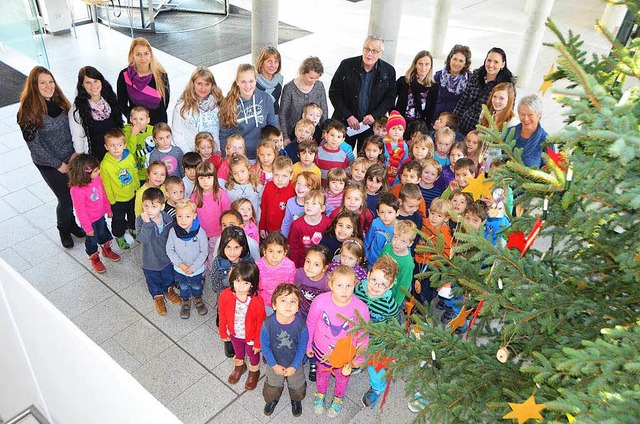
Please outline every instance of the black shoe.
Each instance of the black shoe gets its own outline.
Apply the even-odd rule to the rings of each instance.
[[[235,351],[231,342],[232,341],[225,341],[224,344],[224,348],[225,356],[229,358],[233,358],[235,355]]]
[[[74,224],[71,228],[70,231],[74,236],[78,238],[82,238],[86,237],[86,232],[80,227]]]
[[[274,411],[275,408],[278,403],[279,400],[277,399],[266,404],[263,411],[265,416],[271,416]]]
[[[310,364],[309,371],[309,379],[311,382],[315,382],[316,380],[317,366],[315,362],[311,362]]]
[[[59,232],[61,243],[63,247],[69,249],[74,247],[74,243],[70,233],[65,231],[59,230]]]
[[[292,399],[291,403],[292,409],[292,413],[294,417],[299,417],[302,413],[302,406],[301,401],[293,401]]]

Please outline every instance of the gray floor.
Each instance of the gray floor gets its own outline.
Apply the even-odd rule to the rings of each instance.
[[[236,386],[227,385],[226,379],[232,368],[231,361],[224,357],[212,314],[181,321],[176,305],[168,305],[169,315],[161,317],[156,314],[138,264],[140,248],[124,253],[120,263],[107,263],[107,272],[101,276],[91,272],[81,241],[71,250],[61,249],[55,227],[55,199],[34,166],[15,121],[17,105],[0,108],[0,255],[185,423],[222,422],[327,422],[327,416],[314,416],[311,406],[314,384],[310,385],[302,418],[292,419],[287,392],[270,419],[262,415],[261,385],[253,392],[243,391],[244,379]],[[303,58],[315,53],[323,60],[326,72],[321,79],[327,88],[340,59],[358,54],[368,23],[369,2],[354,3],[336,0],[328,2],[316,0],[302,4],[294,0],[280,0],[280,21],[311,31],[311,35],[280,45],[285,81],[290,81]],[[509,63],[513,70],[526,18],[523,12],[524,1],[477,1],[455,0],[446,46],[459,42],[469,44],[474,54],[474,68],[480,64],[485,52],[494,45],[503,46],[510,56]],[[79,26],[77,40],[69,34],[46,39],[52,70],[67,96],[73,99],[76,73],[79,67],[90,64],[97,67],[113,82],[125,63],[129,38],[100,25],[102,50],[97,49],[92,25]],[[384,414],[361,407],[359,399],[368,386],[366,372],[352,377],[342,413],[331,421],[357,423],[386,422],[406,423],[415,416],[407,410],[403,383],[393,381]],[[427,47],[433,2],[405,0],[396,68],[401,75],[416,51]],[[604,4],[598,0],[581,1],[581,14],[576,14],[571,0],[556,0],[552,16],[563,29],[571,27],[583,34],[586,48],[599,53],[606,51],[606,44],[593,29],[594,19],[602,15]],[[156,56],[168,71],[172,86],[172,108],[194,66],[157,50]],[[545,49],[540,53],[532,82],[519,90],[519,95],[536,92],[555,57],[553,50]],[[211,68],[224,92],[228,91],[237,64],[251,60],[244,56]],[[549,92],[543,99],[545,106],[543,124],[549,132],[557,131],[563,124],[558,108]],[[0,59],[27,73],[32,64],[0,50]],[[233,1],[238,6],[250,10],[251,0]],[[206,287],[205,298],[213,310],[212,292]],[[442,61],[437,59],[433,68],[440,69]],[[547,30],[546,41],[553,39]]]

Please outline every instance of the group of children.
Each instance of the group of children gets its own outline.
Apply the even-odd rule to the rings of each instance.
[[[437,119],[433,135],[417,121],[407,128],[403,117],[395,111],[374,123],[372,136],[365,141],[357,157],[345,141],[346,129],[340,121],[326,120],[320,129],[321,106],[308,104],[295,128],[295,137],[285,147],[280,129],[269,125],[262,130],[255,164],[246,159],[244,140],[238,134],[228,137],[224,154],[217,153],[214,138],[206,131],[195,135],[195,152],[184,152],[173,144],[171,128],[163,122],[150,127],[148,110],[135,106],[124,130],[113,129],[104,134],[107,153],[101,163],[84,153],[71,160],[69,175],[72,197],[79,221],[86,232],[85,248],[95,272],[106,272],[98,251],[99,244],[104,257],[116,262],[121,257],[110,248],[114,236],[121,251],[130,247],[125,231],[142,245],[141,266],[158,315],[167,314],[166,300],[180,305],[180,318],[189,319],[192,303],[199,315],[209,313],[202,297],[204,285],[210,283],[217,298],[217,322],[227,357],[233,357],[234,368],[227,381],[236,385],[247,370],[246,390],[254,390],[260,375],[260,352],[267,364],[264,391],[266,416],[272,414],[287,380],[294,416],[300,416],[307,383],[301,364],[309,362],[309,381],[315,381],[314,412],[335,417],[340,411],[352,369],[367,368],[371,387],[362,397],[363,404],[373,407],[386,386],[384,371],[366,364],[368,343],[378,346],[382,343],[363,332],[349,333],[361,321],[381,322],[398,319],[409,294],[424,303],[438,298],[445,323],[459,311],[461,300],[448,286],[434,291],[428,282],[413,279],[429,266],[430,254],[416,252],[416,246],[435,243],[442,236],[445,255],[451,251],[454,231],[480,229],[487,217],[486,199],[476,202],[463,190],[486,166],[483,147],[476,132],[471,132],[463,142],[456,142],[455,117],[445,112]],[[329,407],[325,409],[325,400],[330,374],[337,380]],[[416,237],[418,229],[427,235],[427,239]],[[111,217],[111,235],[104,217]]]

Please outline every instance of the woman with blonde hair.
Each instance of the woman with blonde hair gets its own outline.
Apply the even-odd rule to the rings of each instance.
[[[170,99],[169,79],[165,70],[155,58],[150,43],[144,38],[140,37],[132,40],[128,56],[128,66],[120,72],[117,82],[117,96],[121,109],[128,119],[132,106],[143,106],[149,110],[150,124],[154,125],[159,122],[168,122],[166,110]]]
[[[174,109],[172,120],[172,126],[174,143],[186,153],[194,150],[194,143],[196,135],[200,132],[209,132],[215,141],[214,152],[220,152],[220,145],[219,132],[220,128],[219,117],[219,105],[223,98],[222,90],[217,86],[213,73],[205,66],[198,66],[193,72],[183,92]]]
[[[227,138],[232,134],[240,134],[245,142],[245,154],[251,161],[255,162],[258,144],[260,140],[260,130],[268,124],[279,128],[277,117],[274,112],[272,99],[270,95],[262,91],[256,89],[256,80],[257,76],[256,69],[250,64],[240,64],[237,69],[236,77],[227,95],[220,104],[220,145],[221,151],[225,149]]]
[[[280,99],[282,92],[284,83],[283,77],[280,73],[281,69],[281,55],[275,47],[267,46],[263,49],[256,63],[257,79],[257,89],[261,91],[265,92],[273,97],[274,112],[277,116],[279,112]]]
[[[437,87],[434,83],[433,76],[433,57],[428,51],[424,50],[417,53],[405,75],[397,80],[396,85],[397,99],[395,108],[405,119],[407,123],[417,120],[424,121],[430,128],[433,121],[433,114],[437,98]]]

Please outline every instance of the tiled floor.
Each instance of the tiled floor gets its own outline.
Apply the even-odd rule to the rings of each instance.
[[[70,250],[61,249],[55,227],[55,199],[32,164],[27,148],[15,123],[17,104],[0,109],[0,256],[18,271],[155,396],[186,423],[222,422],[229,423],[292,422],[287,392],[270,419],[262,414],[263,402],[260,389],[246,393],[242,385],[230,386],[225,380],[233,365],[224,357],[212,314],[181,321],[176,305],[168,305],[169,314],[162,318],[155,313],[139,265],[140,248],[124,253],[120,263],[108,263],[106,275],[91,273],[81,240]],[[326,87],[341,59],[358,54],[368,26],[369,1],[354,3],[342,0],[316,0],[312,1],[280,0],[280,20],[313,31],[312,35],[279,46],[283,57],[283,72],[286,82],[293,77],[301,60],[310,55],[317,55],[323,60],[326,72],[322,78]],[[474,68],[480,65],[486,51],[494,45],[502,46],[509,54],[509,64],[514,72],[523,29],[528,21],[523,13],[524,1],[500,0],[481,1],[457,0],[454,4],[445,46],[461,43],[469,45],[474,53]],[[113,82],[125,64],[129,41],[125,36],[100,26],[102,49],[98,51],[92,25],[78,27],[78,38],[67,35],[46,38],[52,71],[68,97],[73,98],[78,67],[90,64],[98,68]],[[359,399],[367,388],[367,377],[364,373],[353,377],[342,412],[335,422],[409,422],[413,417],[406,407],[402,382],[393,382],[384,414],[362,408]],[[427,48],[434,2],[404,0],[402,8],[402,17],[396,66],[399,75],[403,73],[416,51]],[[593,28],[593,21],[602,15],[604,4],[598,0],[584,0],[576,14],[571,0],[557,0],[551,17],[565,30],[570,27],[583,34],[586,47],[597,53],[606,52],[606,44]],[[194,66],[160,52],[155,53],[170,75],[174,104]],[[537,91],[556,54],[546,47],[539,56],[531,85],[519,89],[519,95]],[[237,64],[251,60],[246,56],[212,67],[218,82],[226,93],[234,76]],[[562,127],[559,108],[548,93],[544,98],[545,113],[542,123],[552,133]],[[309,423],[326,422],[326,417],[312,414],[310,394],[303,404],[303,419]],[[16,60],[0,50],[0,58],[27,73],[31,65]],[[237,0],[233,3],[250,10],[251,0]],[[206,289],[205,300],[214,308],[212,290]],[[437,58],[435,69],[442,68],[442,60]],[[554,40],[547,30],[545,41]]]

